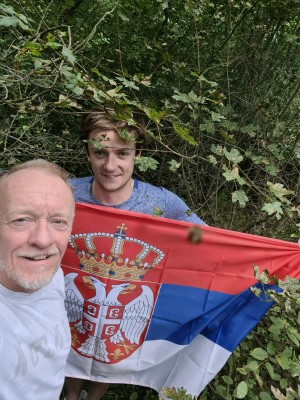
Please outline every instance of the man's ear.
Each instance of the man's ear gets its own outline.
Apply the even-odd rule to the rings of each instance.
[[[136,149],[135,153],[135,157],[137,157],[141,156],[142,151],[140,150],[142,149]]]

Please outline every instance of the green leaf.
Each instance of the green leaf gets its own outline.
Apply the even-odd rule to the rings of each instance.
[[[275,355],[276,351],[276,348],[274,343],[273,342],[269,342],[267,345],[267,352],[271,355]]]
[[[210,155],[207,157],[209,162],[214,165],[216,165],[218,163],[216,158],[212,155]]]
[[[268,214],[269,215],[273,215],[275,212],[277,220],[278,219],[280,219],[282,214],[283,214],[283,209],[282,211],[281,203],[277,201],[276,201],[272,203],[265,203],[265,204],[262,209],[262,210],[267,212]]]
[[[46,46],[51,48],[55,50],[63,46],[61,45],[63,44],[61,44],[57,42],[48,41],[46,44]]]
[[[278,174],[280,170],[280,168],[276,165],[272,163],[265,165],[266,172],[267,171],[270,175],[274,176],[278,176]]]
[[[267,352],[262,348],[255,348],[250,352],[251,356],[258,360],[262,361],[267,359],[269,356]]]
[[[138,393],[135,391],[131,393],[129,400],[137,400],[138,398]]]
[[[266,392],[261,392],[259,395],[260,400],[272,400],[272,397]]]
[[[139,156],[141,157],[135,157],[135,163],[138,167],[139,170],[143,172],[147,171],[148,169],[155,170],[156,170],[158,165],[159,165],[158,161],[150,157],[145,157]]]
[[[0,26],[9,27],[15,27],[20,26],[23,30],[28,31],[30,30],[28,26],[29,25],[24,24],[20,19],[15,16],[2,16],[0,19]]]
[[[255,371],[259,370],[259,366],[260,367],[257,361],[253,360],[250,360],[247,364],[246,366],[249,370],[254,371]]]
[[[225,147],[224,150],[224,154],[227,159],[235,164],[236,164],[240,163],[243,159],[243,156],[241,156],[239,151],[237,149],[233,148],[232,148],[229,153]]]
[[[74,55],[72,50],[71,49],[64,46],[63,45],[62,51],[62,55],[72,64],[74,64],[76,60],[76,57]]]
[[[282,389],[286,389],[288,386],[288,379],[286,378],[282,378],[279,383],[280,383],[281,390]]]
[[[247,382],[243,381],[241,381],[238,385],[236,389],[236,398],[241,399],[245,398],[247,396],[248,392],[248,387]]]
[[[5,13],[12,15],[15,15],[16,13],[12,7],[10,6],[8,6],[4,4],[0,4],[0,10],[4,12]]]
[[[171,172],[177,172],[178,169],[181,165],[181,163],[176,161],[176,160],[171,159],[173,160],[169,161],[168,160],[168,164],[171,166],[169,168]]]
[[[43,65],[41,60],[37,58],[38,59],[34,59],[34,66],[36,70],[42,68]]]
[[[224,119],[226,118],[222,115],[218,113],[212,111],[210,114],[211,114],[212,121],[217,122],[219,122],[223,120]]]
[[[254,138],[256,136],[256,132],[258,129],[258,127],[251,124],[241,128],[241,132],[245,133],[249,135],[249,137]]]
[[[240,185],[244,185],[246,183],[244,179],[239,176],[239,171],[238,167],[235,167],[231,170],[229,170],[227,166],[223,165],[223,169],[226,171],[222,174],[224,176],[227,181],[237,181]]]
[[[154,207],[153,210],[153,211],[152,215],[155,216],[162,216],[164,213],[164,211],[158,207]]]
[[[281,354],[276,356],[276,360],[283,370],[289,370],[291,366],[290,360],[285,354],[281,353]]]
[[[274,184],[270,182],[267,182],[268,187],[271,193],[280,200],[283,201],[285,201],[285,196],[289,195],[293,193],[292,191],[288,190],[280,183],[276,183]]]
[[[233,380],[230,376],[226,375],[224,375],[223,374],[222,379],[225,383],[229,385],[233,384]]]
[[[173,127],[176,132],[181,138],[185,140],[190,144],[195,146],[197,143],[193,137],[189,134],[189,128],[185,127],[185,126],[175,123],[174,122]]]
[[[245,207],[247,201],[248,203],[249,199],[243,190],[239,190],[232,193],[232,202],[234,203],[238,202],[239,203],[241,207]]]
[[[116,79],[122,83],[125,87],[136,90],[139,90],[139,88],[134,82],[127,79],[123,77],[117,77]]]
[[[211,146],[211,151],[215,154],[221,156],[224,154],[225,148],[223,146],[219,145],[216,146],[214,145]]]
[[[274,375],[274,369],[272,364],[268,362],[267,363],[266,361],[265,366],[271,378],[273,379]]]

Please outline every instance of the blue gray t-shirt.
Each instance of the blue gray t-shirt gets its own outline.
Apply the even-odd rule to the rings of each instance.
[[[172,192],[162,187],[157,187],[147,183],[134,179],[134,189],[132,195],[128,200],[121,204],[109,207],[137,212],[150,215],[163,217],[176,220],[189,222],[197,224],[206,224],[194,213],[192,213],[184,201]],[[103,205],[95,199],[91,192],[91,189],[94,177],[86,177],[80,178],[71,179],[71,183],[74,189],[75,200],[79,202],[83,202],[92,204]]]

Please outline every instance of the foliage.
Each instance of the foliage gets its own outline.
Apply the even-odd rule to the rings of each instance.
[[[134,123],[136,113],[144,116],[152,142],[145,153],[145,159],[138,160],[137,175],[168,187],[176,192],[211,225],[266,235],[287,238],[292,234],[299,236],[298,216],[299,138],[298,108],[299,104],[299,17],[297,0],[272,0],[265,4],[259,1],[179,1],[134,2],[129,0],[122,2],[84,0],[55,2],[24,0],[9,0],[0,7],[0,38],[2,53],[0,60],[1,120],[0,142],[2,157],[0,167],[6,168],[25,159],[42,156],[55,161],[77,175],[86,175],[89,171],[82,144],[77,139],[78,122],[83,112],[99,105],[112,106],[119,117]]]
[[[127,119],[130,124],[137,123],[136,116],[142,116],[146,123],[150,144],[136,160],[136,173],[138,177],[169,188],[180,196],[210,225],[290,240],[299,237],[300,194],[299,177],[300,139],[299,131],[300,81],[299,59],[300,27],[299,0],[270,0],[266,2],[255,0],[193,0],[115,1],[69,0],[57,1],[7,0],[0,8],[0,94],[0,148],[1,154],[0,169],[34,157],[44,157],[58,163],[75,175],[82,176],[90,173],[83,146],[77,139],[78,124],[83,113],[98,105],[113,107],[118,118]],[[282,293],[274,294],[279,302],[269,313],[266,319],[239,348],[221,373],[200,398],[247,398],[265,400],[272,398],[296,399],[299,391],[293,362],[299,361],[296,326],[285,307],[297,298],[288,282]],[[150,399],[152,391],[140,395]],[[129,398],[141,390],[134,389]],[[281,326],[280,333],[271,332]]]
[[[284,282],[264,271],[260,273],[258,267],[254,267],[256,278],[264,285],[275,283],[282,291],[276,291],[263,286],[264,292],[276,303],[256,329],[242,342],[220,374],[211,382],[210,387],[206,389],[200,397],[200,400],[205,400],[210,398],[219,399],[241,399],[266,400],[276,399],[283,400],[300,400],[300,386],[299,382],[300,372],[300,335],[299,331],[300,321],[300,280],[287,278]],[[259,290],[253,289],[259,297],[263,293]]]

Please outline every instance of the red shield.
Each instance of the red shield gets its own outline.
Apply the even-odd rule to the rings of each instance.
[[[138,349],[144,342],[161,284],[145,281],[115,280],[89,275],[85,272],[76,270],[76,275],[71,268],[65,268],[65,279],[69,281],[66,290],[66,302],[72,336],[72,348],[84,357],[93,358],[98,361],[110,364],[117,363],[128,357]],[[69,304],[67,299],[71,299]],[[101,356],[97,355],[101,351]]]

